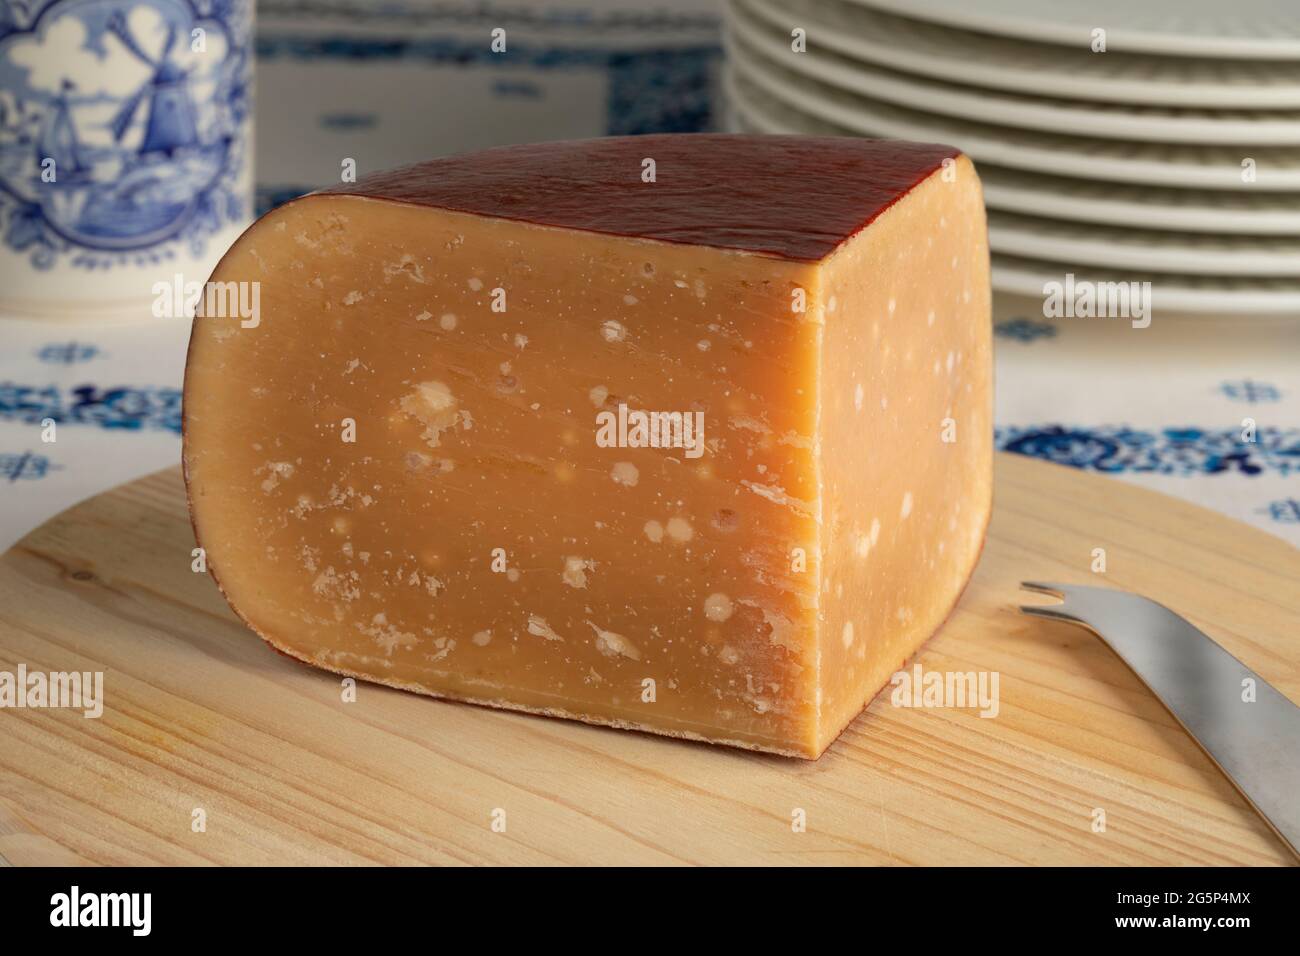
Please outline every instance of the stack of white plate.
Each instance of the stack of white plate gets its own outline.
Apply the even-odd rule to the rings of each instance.
[[[727,84],[731,128],[746,132],[877,136],[946,143],[962,149],[976,161],[987,197],[995,289],[1033,295],[1072,272],[1079,281],[1151,281],[1156,306],[1181,311],[1300,313],[1300,0],[842,0],[727,0]],[[804,36],[805,52],[792,49]]]

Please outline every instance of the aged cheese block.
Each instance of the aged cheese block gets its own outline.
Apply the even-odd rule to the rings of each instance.
[[[991,503],[991,362],[988,257],[980,186],[969,159],[944,146],[850,139],[702,135],[623,138],[514,147],[429,162],[300,199],[269,213],[245,233],[215,271],[192,335],[185,384],[184,462],[196,534],[227,601],[250,627],[279,650],[328,670],[441,697],[806,757],[818,757],[950,612],[977,562]]]

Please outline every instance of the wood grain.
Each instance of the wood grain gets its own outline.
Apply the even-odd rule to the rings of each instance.
[[[339,679],[280,656],[238,623],[207,576],[190,572],[192,540],[178,469],[162,472],[78,505],[0,556],[0,670],[103,670],[107,702],[102,720],[65,710],[0,709],[0,861],[15,864],[554,864],[1274,864],[1291,862],[1289,853],[1160,704],[1101,642],[1080,629],[1018,615],[1015,606],[1045,600],[1017,590],[1023,578],[1101,584],[1141,592],[1181,612],[1294,700],[1300,698],[1300,554],[1284,542],[1194,506],[1101,477],[1002,454],[998,462],[995,515],[980,568],[953,618],[918,656],[925,669],[1000,672],[1000,713],[987,720],[972,710],[895,708],[882,694],[818,762],[805,762],[438,701],[362,684],[355,703],[342,703]],[[1107,548],[1107,574],[1089,572],[1094,547]],[[191,832],[193,809],[206,811],[206,832]],[[807,832],[791,830],[795,807],[807,812]],[[491,814],[505,810],[506,832],[492,832]],[[1106,814],[1105,833],[1091,831],[1096,807]]]

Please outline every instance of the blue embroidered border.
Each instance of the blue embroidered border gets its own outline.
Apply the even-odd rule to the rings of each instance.
[[[1300,473],[1300,429],[1259,428],[1254,442],[1241,442],[1241,429],[1170,428],[1147,430],[1118,426],[1076,427],[1053,424],[995,429],[995,442],[997,449],[1106,473],[1150,473],[1166,475],[1197,475],[1231,473],[1254,475],[1269,472],[1285,476]]]
[[[35,425],[48,418],[60,424],[90,424],[103,428],[137,431],[152,429],[166,430],[179,435],[181,431],[181,390],[173,388],[119,386],[104,388],[91,384],[62,389],[55,385],[35,386],[1,382],[0,387],[0,419]]]

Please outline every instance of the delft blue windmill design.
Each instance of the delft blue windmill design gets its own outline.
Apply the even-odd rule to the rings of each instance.
[[[135,57],[151,68],[153,74],[120,109],[111,121],[111,128],[116,140],[120,141],[133,121],[142,101],[149,100],[145,137],[138,151],[140,155],[162,153],[171,158],[177,150],[198,145],[195,110],[187,89],[188,73],[168,61],[177,38],[174,24],[169,24],[166,40],[158,57],[152,58],[142,50],[130,33],[124,17],[119,12],[110,16],[107,27]]]
[[[75,85],[71,80],[63,79],[59,94],[55,97],[51,113],[37,144],[37,164],[41,164],[47,159],[53,159],[62,176],[82,179],[89,171],[89,165],[83,159],[83,152],[78,140],[75,126],[71,117],[70,103]]]

